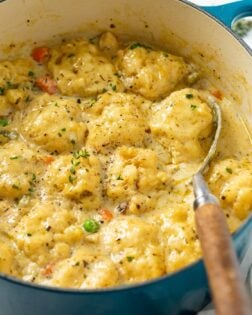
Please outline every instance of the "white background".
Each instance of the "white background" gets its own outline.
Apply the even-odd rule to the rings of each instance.
[[[238,1],[222,0],[193,0],[189,1],[199,5],[212,6],[220,5],[222,4],[234,2],[238,2]]]

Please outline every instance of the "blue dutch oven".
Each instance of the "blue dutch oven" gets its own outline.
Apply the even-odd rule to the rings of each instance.
[[[189,45],[210,51],[214,51],[219,65],[226,64],[232,89],[243,89],[243,95],[246,94],[246,99],[252,99],[251,93],[252,79],[252,59],[250,49],[230,31],[230,26],[234,18],[252,11],[252,0],[246,0],[220,6],[200,8],[185,1],[173,0],[94,0],[90,1],[86,0],[56,0],[52,1],[48,0],[7,0],[0,3],[1,45],[11,42],[41,41],[59,33],[70,32],[81,29],[91,29],[95,32],[108,29],[112,20],[117,26],[117,32],[135,34],[137,38],[143,37],[148,40],[164,41],[165,30],[169,30],[169,39],[176,46],[176,38]],[[183,269],[157,279],[140,284],[108,289],[92,290],[81,290],[50,288],[29,283],[1,274],[0,279],[0,315],[142,315],[192,315],[202,309],[211,300],[203,262],[199,260]],[[252,220],[250,216],[233,236],[233,241],[239,260],[243,259],[251,242]],[[250,104],[242,108],[252,124]],[[239,82],[232,75],[233,71],[240,74],[247,86]],[[146,22],[149,26],[148,32],[145,27]]]

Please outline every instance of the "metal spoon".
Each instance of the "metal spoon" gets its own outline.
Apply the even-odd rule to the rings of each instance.
[[[238,261],[232,243],[231,238],[224,213],[219,204],[218,200],[209,190],[203,176],[215,154],[222,126],[222,118],[221,111],[219,106],[213,97],[208,96],[206,100],[207,104],[211,107],[215,120],[216,128],[213,141],[209,151],[201,166],[197,172],[193,177],[193,186],[195,198],[193,206],[195,211],[196,226],[203,253],[203,257],[211,289],[216,310],[218,315],[252,315],[252,310],[250,304],[249,298],[241,278]]]
[[[222,127],[222,114],[219,106],[212,97],[208,96],[207,103],[212,110],[214,118],[214,122],[216,126],[215,134],[210,148],[207,155],[204,160],[197,172],[193,177],[193,186],[195,198],[193,206],[195,210],[201,206],[205,204],[210,203],[218,204],[218,200],[215,196],[210,193],[203,177],[203,175],[207,170],[209,166],[210,162],[211,162],[215,155]]]

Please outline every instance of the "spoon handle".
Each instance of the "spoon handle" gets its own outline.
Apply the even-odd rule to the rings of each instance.
[[[220,315],[251,315],[252,311],[248,295],[245,287],[241,278],[238,262],[235,254],[227,224],[225,216],[219,205],[212,203],[207,203],[198,207],[195,212],[196,220],[196,226],[203,253],[203,257],[206,268],[209,281],[217,314]]]

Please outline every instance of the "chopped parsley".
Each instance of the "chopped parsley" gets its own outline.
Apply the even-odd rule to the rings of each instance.
[[[87,108],[90,108],[96,103],[97,99],[95,98],[91,98],[89,101]]]
[[[120,174],[116,179],[119,180],[123,180],[123,179]]]
[[[77,166],[80,164],[80,161],[74,161],[74,159],[72,159],[71,162],[72,165],[76,167]]]
[[[187,94],[185,95],[187,99],[192,99],[194,97],[193,94]]]
[[[105,89],[104,87],[102,90],[102,93],[106,93],[107,91],[106,87]]]
[[[151,47],[145,45],[138,42],[134,43],[129,46],[129,49],[133,50],[134,49],[142,47],[143,48],[147,49],[151,49]]]
[[[13,183],[12,188],[13,188],[17,190],[20,190],[20,187],[18,185],[14,184]]]
[[[0,126],[4,127],[8,125],[9,123],[7,119],[3,118],[1,119],[0,120]]]
[[[89,42],[92,44],[96,44],[98,40],[99,36],[97,36],[97,35],[89,39]]]
[[[116,85],[111,83],[110,86],[113,91],[116,91],[117,87]]]
[[[29,193],[33,193],[35,190],[36,176],[33,172],[31,175],[31,179],[29,180],[30,188],[29,186],[28,191]]]
[[[15,160],[21,157],[22,156],[14,156],[10,157],[10,160]]]
[[[80,150],[78,151],[73,153],[73,157],[71,161],[71,166],[69,170],[70,172],[70,174],[68,178],[69,182],[72,183],[77,179],[77,177],[72,175],[76,175],[76,168],[81,162],[78,160],[81,158],[88,158],[90,155],[88,151],[86,150]]]
[[[33,77],[35,75],[33,71],[31,70],[29,71],[28,72],[28,76]]]
[[[76,174],[76,170],[74,165],[73,164],[70,168],[70,173],[74,175]]]
[[[18,86],[18,84],[14,84],[8,81],[9,82],[7,82],[5,87],[0,87],[0,95],[4,95],[6,89],[16,89]]]
[[[32,187],[31,187],[27,190],[31,193],[32,193],[36,190]]]
[[[76,179],[77,178],[71,175],[69,175],[68,179],[71,184],[73,184],[73,183]]]
[[[226,170],[227,173],[232,174],[233,173],[232,169],[227,167]]]
[[[190,106],[192,110],[195,110],[197,107],[197,105],[191,104],[191,106]]]
[[[144,47],[145,46],[137,42],[132,44],[131,44],[129,48],[132,50],[140,47]]]
[[[8,81],[6,85],[6,88],[9,89],[16,89],[18,86],[18,84],[14,84]]]
[[[30,237],[33,235],[31,233],[27,233],[27,236]]]
[[[32,181],[29,182],[31,186],[29,189],[30,192],[34,192],[35,188],[34,190],[35,181],[33,178]]]
[[[76,152],[73,153],[73,157],[76,159],[79,159],[80,157],[84,158],[88,158],[90,156],[89,152],[85,149],[84,150],[80,150]]]
[[[25,99],[25,102],[29,102],[31,100],[30,97],[31,96],[27,96]]]
[[[134,259],[134,257],[132,256],[128,256],[126,257],[128,262],[132,262]]]

